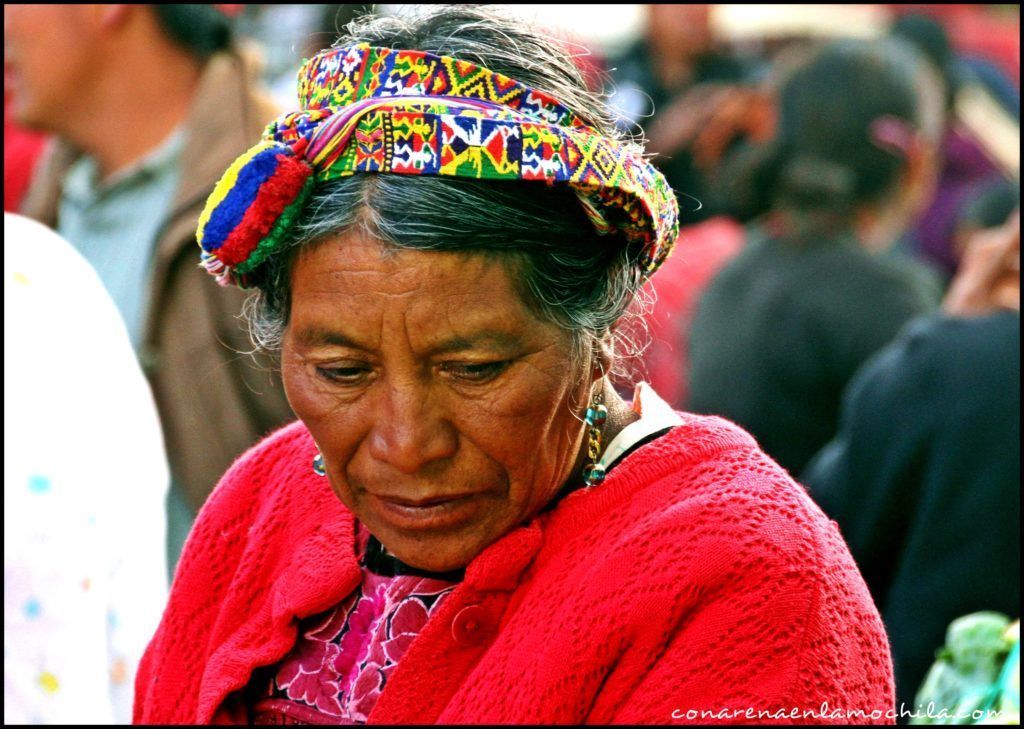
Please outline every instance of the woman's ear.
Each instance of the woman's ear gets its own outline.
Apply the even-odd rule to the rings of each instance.
[[[592,350],[593,366],[592,381],[596,381],[611,373],[612,367],[614,360],[614,338],[611,332],[609,331],[598,339],[594,340]]]

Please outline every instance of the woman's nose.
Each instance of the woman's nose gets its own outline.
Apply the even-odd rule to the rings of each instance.
[[[414,474],[433,462],[452,457],[456,452],[458,445],[457,433],[450,420],[439,405],[431,400],[428,388],[412,385],[391,385],[386,387],[379,405],[371,416],[374,420],[369,441],[370,453],[374,459],[387,464],[404,474]]]

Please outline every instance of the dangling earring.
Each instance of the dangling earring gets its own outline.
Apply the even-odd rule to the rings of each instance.
[[[322,453],[318,452],[316,456],[314,457],[312,466],[314,473],[321,477],[326,476],[326,472]]]
[[[607,410],[603,403],[603,388],[595,394],[586,412],[585,419],[589,429],[588,434],[588,456],[591,462],[586,466],[583,472],[584,480],[587,486],[593,486],[601,484],[605,477],[605,468],[598,463],[601,453],[601,438],[603,427],[607,419]]]

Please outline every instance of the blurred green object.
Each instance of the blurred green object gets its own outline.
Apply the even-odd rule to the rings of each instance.
[[[1020,724],[1020,621],[1011,622],[1005,615],[993,612],[977,612],[957,619],[951,623],[947,631],[945,646],[937,652],[937,657],[916,697],[916,715],[910,719],[910,724]]]

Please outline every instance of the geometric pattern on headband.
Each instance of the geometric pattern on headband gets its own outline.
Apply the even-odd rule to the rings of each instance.
[[[588,126],[574,112],[543,91],[533,89],[509,77],[470,62],[424,52],[376,47],[363,43],[357,45],[324,51],[306,62],[299,72],[298,96],[302,110],[344,107],[366,99],[409,95],[474,99],[492,102],[549,124],[583,127]]]
[[[361,173],[432,175],[491,180],[530,180],[567,184],[575,191],[597,232],[621,231],[628,239],[643,242],[643,272],[651,275],[670,252],[678,232],[677,200],[661,173],[644,158],[639,148],[601,135],[549,95],[474,64],[423,52],[376,48],[363,44],[324,52],[307,62],[299,72],[299,96],[304,110],[282,116],[266,128],[263,141],[237,160],[218,184],[201,218],[198,236],[204,265],[223,284],[247,285],[248,276],[275,250],[302,208],[314,183]]]
[[[363,172],[449,176],[474,179],[542,181],[549,183],[568,183],[578,194],[593,225],[601,234],[620,229],[629,239],[646,241],[644,267],[652,271],[667,253],[665,242],[656,235],[658,228],[666,232],[669,246],[675,239],[676,203],[662,175],[643,158],[641,152],[593,131],[587,126],[563,127],[536,121],[517,112],[477,101],[411,96],[360,101],[325,120],[319,128],[306,136],[310,141],[306,156],[314,166],[316,180],[324,181]],[[285,117],[269,135],[276,141],[289,143],[297,140],[288,130],[310,124],[308,113],[304,119]]]

